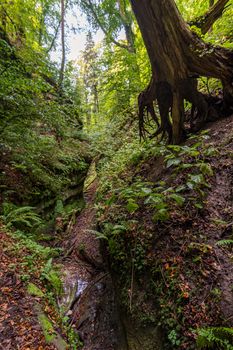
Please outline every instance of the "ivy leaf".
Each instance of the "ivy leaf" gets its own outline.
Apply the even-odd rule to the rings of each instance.
[[[187,187],[192,190],[194,189],[194,183],[192,182],[187,182]]]
[[[201,184],[205,183],[205,182],[204,178],[202,174],[198,174],[196,175],[191,175],[190,178],[191,182],[195,183],[196,184]]]
[[[141,187],[141,191],[140,196],[143,197],[147,196],[152,193],[152,189],[150,188],[143,187],[142,189]]]

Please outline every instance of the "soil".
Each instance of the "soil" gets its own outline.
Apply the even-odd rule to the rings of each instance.
[[[67,289],[78,288],[78,283],[82,283],[85,287],[81,293],[76,295],[70,303],[68,314],[70,318],[70,323],[77,331],[83,343],[83,350],[113,350],[118,348],[124,350],[125,348],[125,341],[117,308],[113,284],[108,268],[102,257],[100,242],[96,235],[96,210],[94,206],[95,195],[98,184],[96,179],[89,187],[85,194],[85,198],[86,206],[79,216],[73,230],[72,236],[65,243],[68,254],[63,262],[64,283]]]
[[[162,272],[157,275],[158,280],[162,278],[164,286],[159,298],[163,299],[164,305],[160,306],[160,315],[167,312],[166,317],[177,319],[181,327],[182,336],[187,339],[182,344],[181,349],[189,349],[193,347],[194,336],[190,330],[208,326],[217,326],[233,327],[233,251],[231,246],[221,246],[217,244],[221,239],[233,239],[233,116],[209,124],[205,127],[209,130],[209,138],[206,142],[206,147],[217,149],[217,155],[208,157],[208,161],[215,175],[209,178],[210,188],[205,190],[206,196],[203,209],[198,210],[189,205],[183,210],[174,210],[171,215],[171,219],[165,224],[155,225],[151,222],[151,213],[145,210],[138,215],[147,227],[147,234],[153,234],[153,239],[148,254],[150,266],[160,266]],[[185,176],[185,170],[171,181],[169,170],[161,165],[161,159],[153,159],[145,163],[139,174],[149,181],[157,181],[161,180],[168,181],[169,185],[182,184]],[[178,307],[182,308],[183,321],[177,313]],[[141,282],[144,286],[147,280],[142,278]],[[139,296],[143,293],[144,289],[139,292]],[[151,167],[148,172],[148,163]],[[145,309],[149,306],[147,302]]]

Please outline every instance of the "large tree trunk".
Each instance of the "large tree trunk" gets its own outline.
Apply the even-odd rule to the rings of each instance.
[[[197,114],[202,120],[206,119],[208,112],[208,104],[205,98],[197,89],[196,79],[199,75],[209,77],[213,77],[221,80],[224,88],[225,104],[233,107],[233,52],[224,48],[214,47],[205,43],[192,32],[181,16],[173,0],[131,0],[132,7],[139,25],[151,63],[152,69],[152,80],[149,86],[139,97],[142,124],[143,112],[144,108],[153,108],[153,103],[157,98],[161,117],[161,125],[156,134],[166,131],[169,136],[169,140],[175,143],[179,143],[182,139],[184,111],[183,102],[185,99],[191,102],[197,110]],[[169,109],[171,110],[172,126],[169,117]]]

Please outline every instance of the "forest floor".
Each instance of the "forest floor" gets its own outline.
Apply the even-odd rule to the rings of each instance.
[[[97,181],[93,181],[85,195],[86,206],[78,217],[76,222],[72,228],[70,236],[64,238],[62,245],[64,249],[62,256],[55,258],[55,264],[60,265],[60,273],[64,286],[64,293],[57,298],[58,306],[64,317],[68,319],[68,327],[78,332],[79,339],[75,337],[70,339],[62,327],[58,309],[51,304],[51,300],[47,300],[46,291],[41,280],[41,273],[42,263],[37,260],[35,270],[26,263],[31,253],[25,248],[3,227],[0,233],[0,333],[0,349],[9,350],[28,350],[77,349],[81,348],[85,350],[113,350],[120,335],[116,334],[118,327],[118,318],[113,291],[112,280],[102,259],[100,241],[95,237],[96,221],[96,211],[94,204],[97,185]],[[45,329],[38,320],[38,309],[34,308],[36,303],[51,323],[50,329]],[[31,295],[28,291],[29,281],[39,288],[39,295]],[[46,339],[50,332],[54,333],[56,329],[60,339],[51,340]],[[66,340],[67,345],[61,340],[60,335]],[[44,298],[40,293],[44,293]],[[33,260],[35,265],[35,256]],[[26,275],[26,281],[23,280]]]
[[[78,217],[71,234],[64,243],[65,251],[68,252],[62,260],[63,268],[64,284],[67,295],[73,295],[70,301],[67,314],[69,315],[70,323],[78,332],[80,338],[83,343],[82,350],[114,350],[116,344],[120,342],[119,323],[118,314],[115,302],[114,290],[111,277],[108,271],[107,262],[103,260],[100,241],[96,235],[97,222],[96,215],[96,209],[94,206],[98,182],[96,179],[88,188],[85,192],[84,197],[86,206]],[[75,293],[69,292],[75,288]]]
[[[181,320],[174,307],[181,308],[186,324],[181,326],[183,335],[186,340],[191,336],[188,329],[208,325],[218,325],[220,318],[224,326],[233,327],[233,275],[232,250],[228,247],[215,245],[219,240],[232,239],[233,187],[233,116],[210,125],[208,147],[218,149],[218,156],[211,158],[210,162],[215,175],[210,179],[211,188],[206,197],[204,210],[194,210],[190,207],[177,211],[173,210],[169,223],[156,228],[156,233],[147,251],[148,265],[152,265],[157,261],[161,262],[162,278],[165,282],[165,286],[161,287],[161,304],[163,298],[164,316],[169,317],[168,306],[174,311],[173,317]],[[65,286],[65,295],[58,302],[66,308],[65,314],[69,319],[69,325],[77,330],[85,350],[114,350],[121,337],[119,315],[116,307],[113,283],[102,255],[100,242],[96,238],[96,211],[94,204],[98,182],[94,181],[86,194],[86,206],[77,219],[70,237],[64,237],[64,256],[56,259],[58,264],[62,264],[62,273]],[[38,260],[33,268],[28,263],[31,252],[24,246],[18,244],[17,239],[11,236],[4,227],[0,227],[0,349],[9,350],[36,350],[65,349],[66,345],[57,346],[47,343],[45,335],[39,322],[35,304],[39,303],[56,330],[67,339],[58,320],[58,315],[47,299],[37,295],[31,295],[28,291],[28,274],[32,281],[45,294],[45,289],[39,273],[42,262]],[[160,160],[150,159],[143,164],[139,171],[135,172],[134,176],[140,175],[147,181],[156,181],[170,176]],[[133,306],[150,314],[152,305],[145,302],[142,295],[145,291],[139,287],[147,284],[147,274],[136,282],[133,298]],[[143,222],[147,235],[154,232],[154,225],[151,221],[151,212],[144,210],[135,215],[136,219]],[[180,182],[183,175],[174,180]],[[178,298],[180,305],[174,304]],[[186,349],[184,340],[182,349]],[[122,344],[126,341],[121,339]]]
[[[40,298],[36,298],[30,295],[27,290],[25,284],[22,280],[22,274],[27,273],[24,265],[25,261],[24,258],[28,253],[27,249],[22,249],[19,254],[16,244],[18,243],[0,226],[0,350],[11,350],[15,349],[24,350],[49,350],[56,349],[56,347],[46,342],[43,332],[38,322],[38,318],[34,308],[35,302],[39,302]],[[34,279],[35,283],[40,284],[38,277],[35,274]]]

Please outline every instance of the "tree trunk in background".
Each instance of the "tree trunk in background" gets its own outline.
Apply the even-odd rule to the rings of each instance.
[[[173,0],[131,0],[132,7],[139,25],[150,60],[152,68],[152,79],[150,84],[146,90],[140,95],[141,110],[149,106],[153,106],[153,102],[157,99],[161,117],[161,125],[156,134],[167,132],[169,136],[169,142],[178,143],[182,140],[183,121],[184,113],[184,98],[192,103],[198,112],[199,118],[205,120],[208,113],[208,105],[205,98],[197,89],[197,84],[196,80],[197,76],[213,77],[221,80],[223,84],[225,104],[233,107],[233,52],[224,48],[214,47],[209,44],[205,44],[199,37],[191,31],[181,16]],[[169,117],[169,111],[171,109],[172,126]]]
[[[97,84],[94,84],[93,89],[93,98],[94,102],[93,100],[94,104],[94,114],[97,114],[99,111],[99,102],[98,89]]]
[[[209,7],[211,8],[214,4],[214,0],[209,0]],[[212,32],[212,28],[213,30],[212,25],[209,30],[209,32]]]
[[[126,37],[126,39],[128,44],[128,48],[129,52],[135,53],[136,52],[135,47],[135,38],[134,33],[132,29],[132,19],[127,12],[126,8],[126,4],[125,0],[117,0],[121,19],[124,29]]]
[[[59,84],[60,90],[62,87],[64,78],[65,62],[65,7],[64,0],[61,0],[61,38],[62,54],[61,65],[60,69]]]

